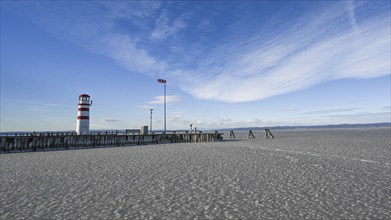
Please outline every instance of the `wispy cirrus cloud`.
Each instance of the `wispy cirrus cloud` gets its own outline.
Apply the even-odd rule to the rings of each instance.
[[[209,61],[213,61],[218,63],[208,62],[196,75],[201,76],[186,83],[182,88],[200,99],[209,99],[230,102],[242,102],[258,100],[309,88],[315,85],[332,80],[350,78],[363,79],[377,77],[390,74],[390,17],[389,12],[381,16],[373,15],[350,29],[348,21],[345,25],[337,25],[346,16],[353,19],[352,8],[349,8],[350,13],[346,15],[346,10],[335,7],[325,9],[323,14],[312,14],[306,15],[306,19],[299,24],[291,24],[295,27],[280,30],[279,34],[270,39],[256,38],[241,42],[241,46],[236,46],[234,42],[225,45],[206,59]]]
[[[154,107],[150,105],[144,105],[142,106],[138,106],[138,108],[147,109],[154,109]]]
[[[45,29],[64,37],[94,53],[109,57],[133,73],[144,74],[154,78],[159,73],[165,73],[165,77],[195,98],[228,102],[244,102],[260,100],[309,88],[328,81],[348,78],[363,79],[378,77],[390,74],[390,5],[386,2],[375,2],[383,6],[368,10],[368,6],[374,2],[332,2],[319,6],[315,4],[305,12],[295,15],[287,22],[285,15],[272,15],[265,17],[258,15],[247,15],[246,11],[255,8],[263,9],[263,2],[248,2],[243,6],[239,7],[233,3],[227,3],[228,6],[200,5],[193,7],[185,2],[176,4],[175,10],[171,10],[173,5],[162,2],[64,2],[59,5],[49,2],[39,3],[32,17]],[[160,98],[149,103],[154,104],[162,103]],[[253,28],[242,29],[247,25]],[[215,28],[201,28],[206,26]]]
[[[183,99],[179,96],[175,95],[171,96],[166,96],[166,101],[167,105],[169,103],[179,102]],[[153,101],[150,101],[147,103],[152,104],[163,104],[164,102],[164,96],[155,96]]]
[[[109,117],[107,118],[101,119],[102,122],[109,122],[107,123],[116,122],[120,121],[114,118]]]
[[[340,123],[374,123],[387,122],[391,122],[391,116],[389,112],[357,112],[359,113],[349,114],[340,114],[323,116],[321,117],[332,119],[332,121],[336,121],[333,119],[338,119]]]
[[[47,112],[51,111],[55,111],[59,109],[60,108],[70,108],[70,106],[59,104],[49,104],[51,103],[46,104],[37,102],[24,102],[30,106],[25,110],[32,111]],[[23,104],[23,101],[22,102]]]
[[[312,114],[325,114],[334,113],[347,112],[351,112],[356,111],[361,109],[359,108],[341,108],[339,109],[328,109],[324,110],[310,111],[302,113],[303,114],[309,115]]]
[[[182,29],[186,28],[186,23],[185,21],[188,16],[189,18],[189,14],[185,13],[183,13],[178,17],[176,17],[172,22],[170,19],[169,14],[167,10],[163,10],[158,19],[156,20],[155,25],[155,29],[152,31],[151,36],[153,39],[162,40],[174,35],[179,31]]]
[[[113,34],[104,36],[96,40],[88,49],[95,52],[95,53],[110,57],[114,60],[120,65],[130,70],[134,73],[144,74],[153,77],[158,73],[165,72],[168,64],[163,60],[158,59],[154,57],[150,56],[147,50],[139,47],[134,39],[126,35]]]
[[[180,121],[182,118],[183,113],[181,112],[174,112],[174,113],[169,116],[168,116],[167,120],[170,122],[173,122]]]
[[[349,18],[350,23],[354,31],[357,33],[359,32],[359,28],[357,24],[355,13],[355,4],[354,0],[350,0],[346,1],[347,6],[346,7]]]

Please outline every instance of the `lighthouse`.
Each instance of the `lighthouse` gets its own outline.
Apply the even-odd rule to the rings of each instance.
[[[82,94],[79,96],[78,109],[77,120],[76,133],[79,135],[89,134],[89,110],[92,103],[91,99],[90,101],[90,96],[86,94]]]

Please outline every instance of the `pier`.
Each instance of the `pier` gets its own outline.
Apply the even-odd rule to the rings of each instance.
[[[136,145],[157,144],[177,143],[198,142],[211,142],[222,141],[223,137],[223,133],[216,132],[212,133],[180,133],[172,132],[174,133],[146,134],[147,135],[139,134],[128,134],[109,132],[96,133],[96,134],[81,135],[65,133],[45,133],[17,134],[10,136],[0,136],[0,153],[24,152],[33,151],[58,150],[71,149],[105,147],[128,146]]]

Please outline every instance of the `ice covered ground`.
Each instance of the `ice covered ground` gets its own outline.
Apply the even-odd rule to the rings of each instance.
[[[254,132],[257,138],[208,143],[167,144],[142,146],[8,154],[0,154],[0,219],[190,219],[263,219],[267,218],[292,219],[346,219],[350,218],[391,219],[391,139],[390,128],[386,129],[356,129],[272,131],[277,138],[273,139],[263,139],[261,130]],[[244,137],[247,133],[235,134]]]

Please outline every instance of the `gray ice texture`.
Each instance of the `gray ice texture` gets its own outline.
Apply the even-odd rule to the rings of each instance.
[[[391,137],[390,128],[374,129],[296,130],[272,131],[276,139],[264,139],[262,131],[254,131],[256,138],[247,140],[245,132],[236,134],[238,138],[231,140],[227,138],[222,142],[166,144],[107,148],[4,154],[0,155],[1,175],[0,219],[256,219],[391,219]]]

